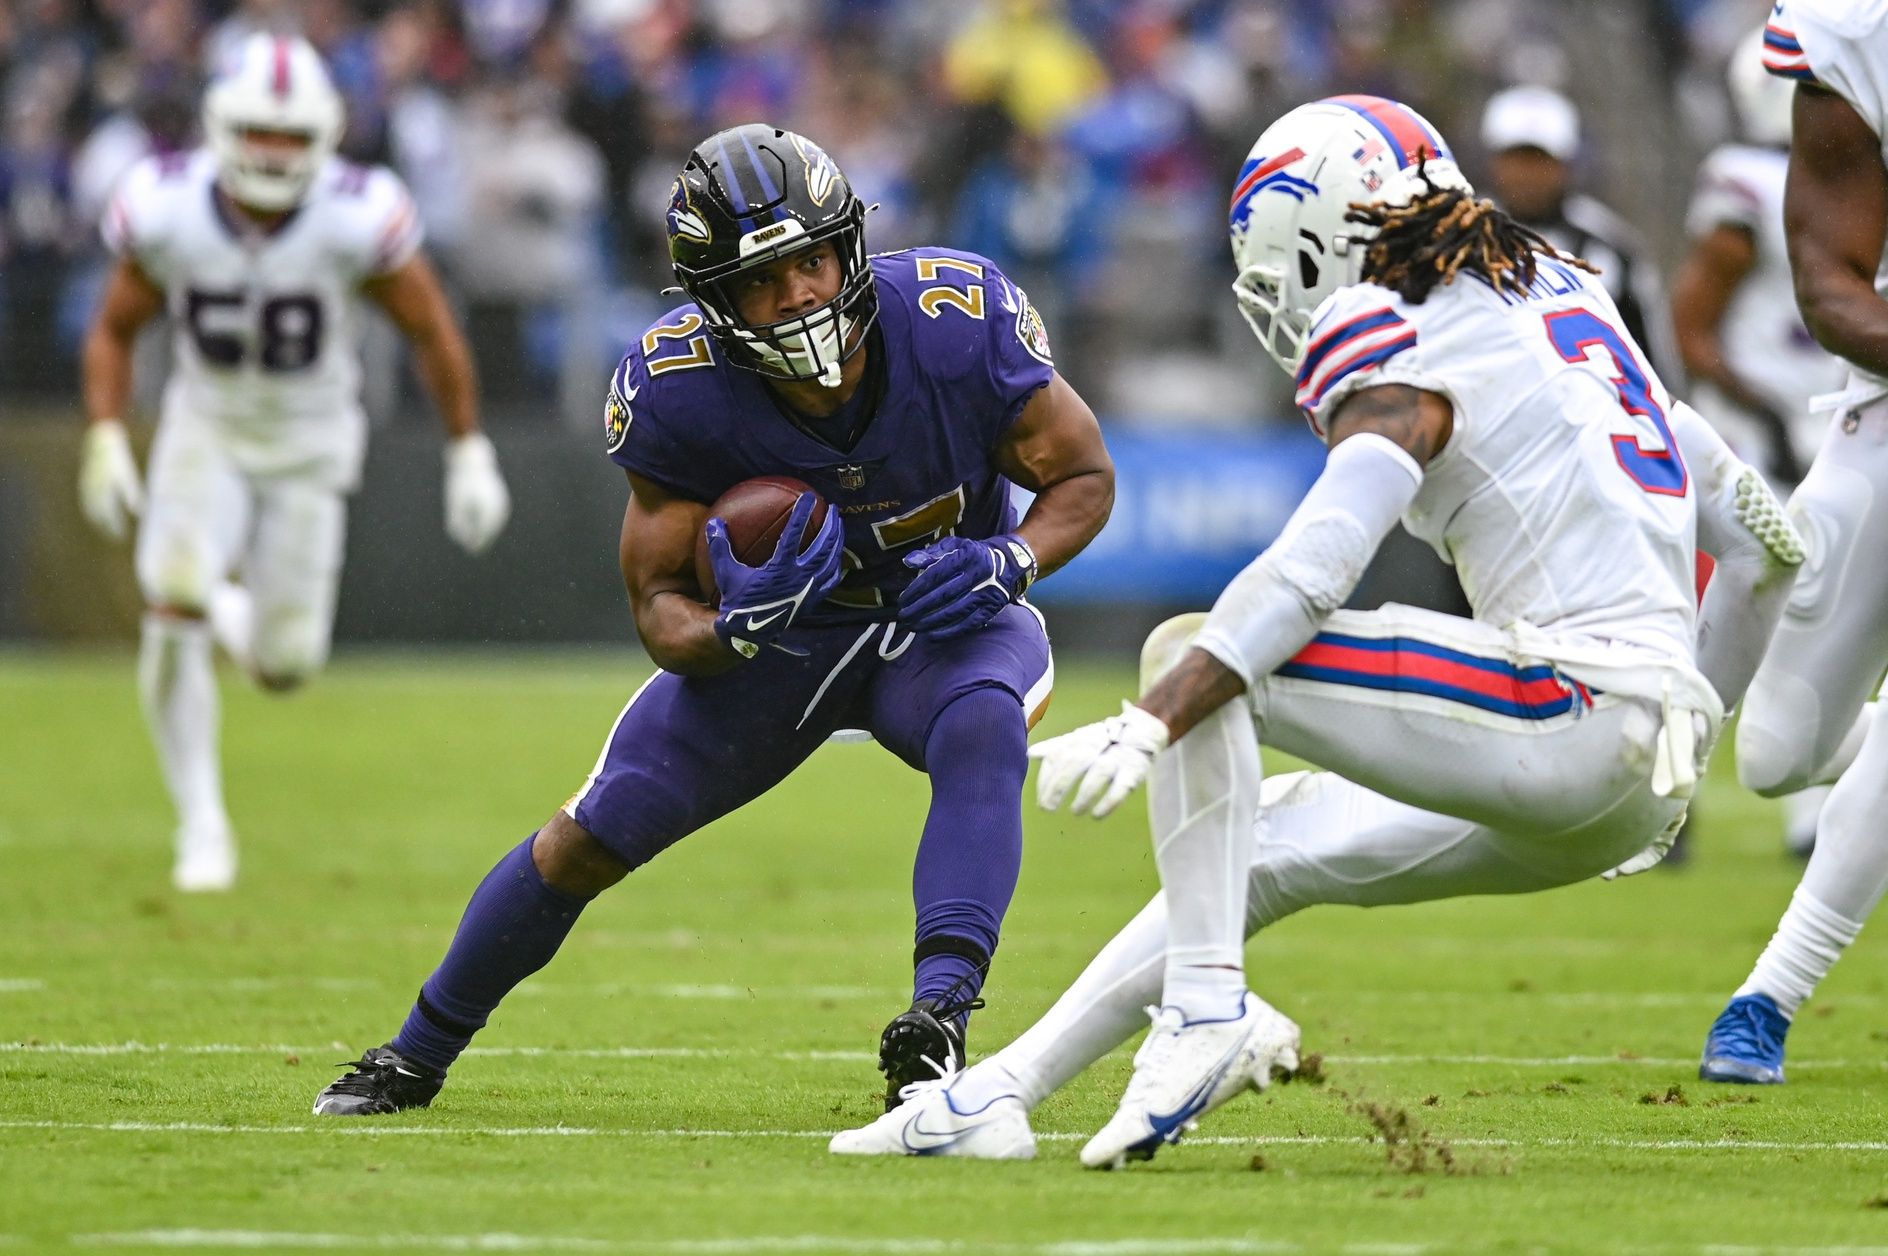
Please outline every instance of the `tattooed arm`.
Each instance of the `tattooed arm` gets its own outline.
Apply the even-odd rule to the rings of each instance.
[[[1357,391],[1344,400],[1329,423],[1330,443],[1334,450],[1340,442],[1368,431],[1386,438],[1423,467],[1445,446],[1453,430],[1453,407],[1443,395],[1406,385],[1388,384]]]
[[[1326,467],[1274,543],[1227,586],[1191,649],[1137,701],[1139,706],[1163,721],[1174,739],[1291,658],[1315,636],[1327,616],[1347,600],[1376,550],[1421,487],[1424,466],[1447,444],[1453,429],[1453,407],[1442,395],[1406,385],[1387,384],[1360,390],[1344,400],[1329,423],[1331,453]]]

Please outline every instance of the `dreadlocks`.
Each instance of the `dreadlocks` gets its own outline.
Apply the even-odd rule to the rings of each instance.
[[[1345,220],[1379,229],[1366,246],[1362,277],[1394,291],[1411,304],[1421,304],[1436,286],[1449,284],[1464,268],[1500,291],[1522,292],[1535,280],[1537,251],[1595,274],[1597,269],[1582,259],[1562,253],[1538,233],[1518,223],[1486,199],[1478,199],[1458,188],[1438,187],[1420,164],[1417,170],[1426,190],[1405,204],[1352,204]]]

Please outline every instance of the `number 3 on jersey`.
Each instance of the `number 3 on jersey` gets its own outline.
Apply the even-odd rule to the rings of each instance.
[[[1630,415],[1647,419],[1656,430],[1663,447],[1648,450],[1637,435],[1617,434],[1611,438],[1620,467],[1646,492],[1681,497],[1687,492],[1688,474],[1664,413],[1653,398],[1650,383],[1632,351],[1618,331],[1589,310],[1573,309],[1544,316],[1548,337],[1565,362],[1580,364],[1590,361],[1593,347],[1604,348],[1618,373],[1611,378],[1622,408]]]

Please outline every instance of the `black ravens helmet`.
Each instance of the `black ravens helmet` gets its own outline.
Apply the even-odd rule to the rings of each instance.
[[[701,307],[707,327],[732,363],[772,377],[839,385],[841,364],[860,347],[879,307],[864,240],[865,206],[828,154],[805,137],[764,124],[745,124],[713,135],[693,149],[672,189],[666,220],[672,264],[683,291]],[[765,263],[823,240],[832,240],[843,274],[838,295],[818,308],[785,321],[750,326],[739,317],[731,279],[745,268]]]

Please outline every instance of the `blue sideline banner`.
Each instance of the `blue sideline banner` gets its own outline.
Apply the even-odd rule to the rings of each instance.
[[[1147,432],[1108,428],[1107,441],[1117,469],[1117,498],[1109,524],[1085,553],[1030,592],[1030,599],[1048,605],[1094,604],[1100,602],[1190,603],[1205,609],[1232,577],[1273,540],[1324,464],[1325,448],[1305,426],[1281,424],[1247,432]]]

